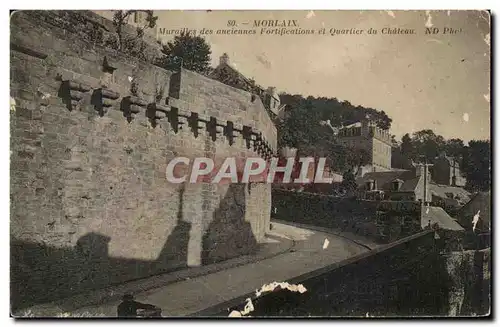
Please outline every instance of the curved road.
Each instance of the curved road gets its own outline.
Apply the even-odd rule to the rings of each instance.
[[[289,238],[295,242],[291,251],[260,261],[175,283],[136,295],[137,301],[154,304],[162,308],[164,316],[183,316],[191,314],[254,291],[263,285],[274,281],[281,282],[356,255],[362,252],[369,251],[367,247],[347,238],[326,232],[307,229],[278,222],[273,222],[273,229],[269,234]],[[110,303],[95,307],[89,307],[78,310],[75,314],[84,312],[95,315],[115,316],[117,303]],[[326,248],[323,247],[328,239]]]

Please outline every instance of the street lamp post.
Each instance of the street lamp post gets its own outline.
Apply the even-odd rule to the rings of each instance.
[[[424,164],[423,162],[424,172],[424,190],[423,199],[422,203],[425,205],[427,201],[427,196],[428,182],[429,184],[428,177],[428,167],[433,166],[433,164],[429,164],[426,156],[424,155],[420,155],[420,158],[424,158]]]

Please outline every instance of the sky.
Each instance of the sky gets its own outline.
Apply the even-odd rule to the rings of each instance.
[[[225,52],[229,55],[231,64],[247,77],[255,79],[262,87],[275,86],[278,91],[295,94],[330,97],[348,101],[353,104],[385,111],[393,120],[391,131],[399,140],[402,135],[424,129],[430,129],[446,138],[460,138],[465,141],[490,138],[490,75],[489,14],[481,11],[209,11],[155,11],[158,18],[157,36],[164,41],[170,40],[173,35],[160,35],[160,29],[213,29],[213,34],[204,36],[211,46],[213,65],[217,65],[220,56]],[[315,35],[261,35],[258,27],[255,35],[216,35],[217,29],[229,29],[230,20],[235,22],[236,28],[251,29],[255,20],[295,20],[300,28],[316,30]],[[332,29],[363,29],[363,34],[333,36],[328,32]],[[415,34],[382,34],[383,27],[413,29]],[[426,27],[440,29],[437,34],[425,34]],[[455,34],[443,33],[445,27],[457,30]],[[326,35],[316,34],[321,27],[326,29]],[[366,33],[371,28],[379,31],[376,35]]]

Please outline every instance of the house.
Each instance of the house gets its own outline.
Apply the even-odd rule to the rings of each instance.
[[[491,247],[491,192],[480,192],[473,197],[466,205],[461,208],[457,215],[457,221],[467,230],[467,236],[465,244],[465,249],[481,249]]]
[[[358,176],[362,176],[368,172],[378,172],[391,171],[392,142],[390,132],[379,128],[367,118],[362,121],[344,127],[339,130],[337,135],[339,144],[348,147],[365,150],[369,156],[369,163],[358,171]]]
[[[467,203],[470,199],[470,193],[463,188],[454,186],[444,185],[437,184],[431,181],[429,188],[432,198],[432,204],[439,206],[443,208],[448,212],[454,212],[461,207]]]
[[[358,186],[358,197],[367,200],[381,200],[404,201],[418,201],[431,202],[432,198],[429,188],[430,180],[430,173],[426,165],[417,165],[413,170],[400,170],[380,172],[371,172],[367,173],[362,177],[357,178],[356,182]],[[428,172],[426,177],[424,171]]]
[[[219,58],[219,65],[211,71],[208,77],[219,81],[230,86],[247,91],[261,98],[263,104],[273,118],[279,115],[284,106],[281,106],[280,98],[275,87],[269,87],[265,89],[254,82],[254,80],[248,78],[238,71],[235,67],[230,64],[229,56],[225,53]]]
[[[433,177],[433,181],[438,184],[444,185],[457,186],[462,187],[466,185],[466,179],[461,172],[459,162],[455,159],[446,155],[442,155],[434,160],[434,164],[431,169],[431,173]]]
[[[481,192],[473,196],[471,200],[460,209],[457,215],[457,219],[462,226],[468,230],[472,230],[474,224],[473,222],[476,215],[477,221],[474,230],[479,233],[491,233],[491,192]]]
[[[422,208],[421,222],[422,230],[429,226],[438,225],[440,229],[461,232],[465,229],[454,219],[445,212],[443,208],[439,207],[431,206],[426,206]]]
[[[441,207],[427,206],[423,206],[421,214],[421,225],[422,229],[434,229],[435,231],[434,237],[436,241],[436,245],[441,248],[441,251],[451,252],[452,251],[461,251],[463,248],[463,243],[465,235],[465,229],[442,208]]]

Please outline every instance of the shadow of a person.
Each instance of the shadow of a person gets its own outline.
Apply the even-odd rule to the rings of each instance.
[[[122,299],[122,303],[119,304],[117,308],[117,316],[121,318],[128,318],[151,317],[162,317],[161,315],[162,309],[154,305],[148,304],[143,303],[135,301],[133,295],[129,294],[125,294]]]

